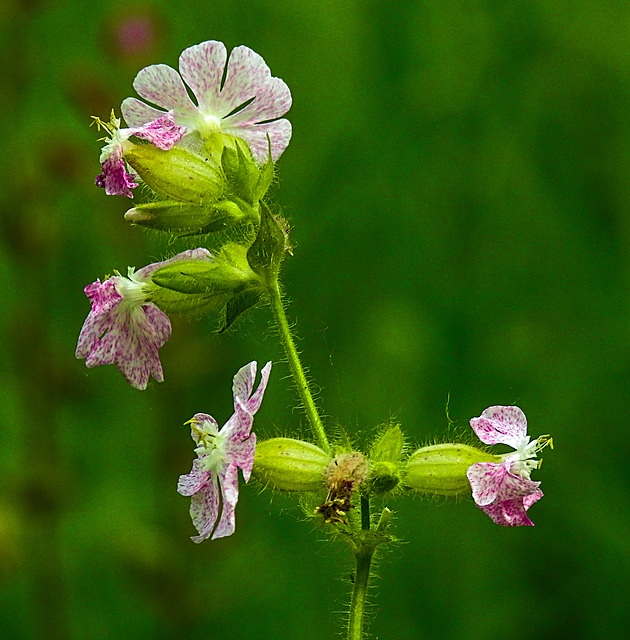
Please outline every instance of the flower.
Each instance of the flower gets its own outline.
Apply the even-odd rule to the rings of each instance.
[[[290,90],[281,79],[273,77],[263,58],[246,46],[233,48],[226,67],[227,50],[223,42],[207,41],[184,50],[179,59],[179,73],[169,66],[162,64],[148,66],[138,73],[132,86],[143,99],[173,112],[175,123],[188,128],[183,144],[196,145],[189,135],[196,131],[202,136],[219,131],[242,138],[247,142],[256,160],[261,164],[267,160],[270,140],[272,160],[277,160],[287,146],[291,136],[291,123],[280,117],[288,111],[292,102]],[[134,98],[126,98],[121,107],[124,118],[130,126],[142,126],[163,116],[164,112]],[[184,80],[197,99],[198,106],[191,101]]]
[[[552,439],[546,435],[530,442],[527,432],[527,420],[522,410],[515,406],[493,406],[484,410],[481,416],[470,420],[471,426],[481,441],[488,445],[502,443],[511,446],[516,451],[504,455],[501,463],[485,462],[475,463],[468,468],[467,475],[475,502],[495,523],[504,526],[532,526],[533,524],[527,515],[527,510],[544,495],[539,488],[540,483],[530,480],[530,472],[540,465],[535,459],[537,455],[548,443],[552,447]]]
[[[249,480],[254,460],[256,436],[251,431],[254,415],[260,407],[271,369],[271,361],[261,370],[261,381],[256,391],[252,394],[257,367],[256,362],[252,362],[239,370],[233,379],[233,391],[235,412],[220,430],[216,421],[210,415],[198,413],[190,420],[192,437],[197,444],[195,451],[197,455],[189,474],[180,476],[178,490],[179,494],[192,497],[190,512],[193,523],[200,535],[190,538],[198,544],[207,538],[215,539],[231,535],[235,528],[235,507],[238,500],[238,467],[242,472],[245,482]]]
[[[135,174],[129,172],[123,158],[124,151],[134,146],[127,139],[132,136],[147,139],[161,150],[169,150],[185,134],[185,128],[176,126],[171,112],[162,115],[153,121],[139,127],[125,128],[120,129],[120,118],[115,118],[113,110],[108,124],[94,117],[97,126],[105,128],[111,134],[104,139],[106,143],[101,152],[100,160],[103,173],[97,176],[95,183],[98,187],[104,187],[107,195],[121,195],[133,198],[132,189],[139,185],[134,182]]]
[[[183,252],[166,261],[148,265],[138,271],[129,266],[127,278],[118,274],[102,282],[98,279],[83,290],[93,306],[81,330],[76,351],[76,358],[86,358],[86,366],[90,368],[99,365],[114,364],[134,388],[145,390],[150,375],[159,382],[163,381],[163,373],[157,350],[170,338],[171,326],[168,316],[149,300],[152,287],[151,274],[159,268],[180,260],[213,260],[212,255],[205,249],[196,249]]]

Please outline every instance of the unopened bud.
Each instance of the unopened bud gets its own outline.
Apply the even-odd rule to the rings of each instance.
[[[331,461],[331,456],[312,443],[293,439],[280,437],[257,443],[252,474],[264,483],[274,489],[285,491],[315,491],[325,488],[324,475]]]
[[[456,496],[469,494],[471,490],[466,473],[469,467],[473,464],[481,462],[500,462],[502,458],[485,452],[468,445],[455,443],[444,443],[420,448],[411,455],[407,462],[404,482],[409,488],[428,494],[446,496]]]

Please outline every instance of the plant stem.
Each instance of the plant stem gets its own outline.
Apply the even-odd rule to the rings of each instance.
[[[271,306],[279,331],[291,373],[309,423],[320,447],[328,453],[330,446],[325,431],[311,392],[310,387],[300,360],[298,352],[294,342],[286,315],[277,279],[268,289]]]

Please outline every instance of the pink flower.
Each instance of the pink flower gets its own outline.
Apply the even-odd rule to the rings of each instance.
[[[501,463],[482,462],[471,465],[467,472],[475,503],[496,523],[503,526],[533,526],[527,514],[527,510],[544,495],[539,488],[540,483],[530,480],[530,472],[539,466],[539,462],[535,460],[537,453],[548,444],[552,446],[552,440],[546,435],[530,442],[527,432],[527,420],[521,409],[515,406],[493,406],[485,410],[480,417],[471,419],[470,424],[481,441],[486,444],[507,444],[516,450],[512,453],[505,454]]]
[[[271,361],[261,370],[261,381],[256,391],[252,394],[257,367],[256,362],[252,362],[239,370],[233,380],[233,391],[235,412],[220,430],[216,421],[210,415],[198,413],[190,420],[192,436],[197,445],[195,449],[197,456],[189,474],[180,476],[178,490],[179,494],[192,497],[190,512],[193,523],[199,534],[191,539],[198,544],[208,538],[215,539],[231,535],[235,528],[235,507],[238,500],[238,467],[242,470],[245,483],[249,480],[254,460],[256,436],[251,431],[254,415],[260,407],[271,369]]]
[[[175,125],[172,113],[163,114],[153,121],[139,127],[125,128],[120,129],[120,119],[115,118],[112,111],[111,121],[107,123],[95,118],[97,125],[106,129],[111,134],[105,139],[106,143],[101,152],[100,160],[103,173],[97,176],[95,183],[98,187],[104,187],[107,195],[121,195],[133,198],[132,189],[138,186],[134,181],[134,174],[128,170],[123,158],[125,150],[134,146],[128,139],[132,136],[146,139],[160,149],[169,151],[185,132],[185,128]]]
[[[85,293],[93,306],[81,330],[76,351],[76,358],[86,358],[86,366],[90,368],[99,365],[115,364],[117,368],[134,388],[145,390],[150,375],[159,382],[163,381],[163,373],[157,350],[170,338],[171,325],[167,315],[149,301],[152,285],[151,274],[161,267],[179,260],[213,260],[211,255],[205,248],[181,252],[169,260],[149,265],[137,271],[130,267],[126,278],[118,274],[107,279],[101,283],[99,279],[85,288]]]
[[[225,44],[217,41],[207,41],[184,50],[179,59],[179,73],[165,64],[152,65],[141,70],[136,77],[133,85],[138,94],[147,101],[173,112],[176,123],[187,128],[187,133],[199,132],[197,136],[187,135],[181,143],[201,148],[201,137],[217,130],[245,139],[258,163],[264,163],[268,156],[268,136],[271,143],[272,160],[277,160],[289,143],[291,135],[291,123],[282,117],[290,108],[292,100],[289,88],[281,79],[273,77],[263,58],[247,47],[240,46],[233,49],[228,62]],[[126,98],[121,107],[126,122],[132,126],[141,126],[162,116],[164,112],[134,98]],[[191,101],[184,80],[197,99],[197,105]]]

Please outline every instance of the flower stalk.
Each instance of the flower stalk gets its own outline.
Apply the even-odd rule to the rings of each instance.
[[[320,416],[310,389],[310,385],[306,376],[290,329],[277,279],[275,279],[268,290],[269,300],[281,341],[283,345],[288,364],[304,411],[317,442],[318,446],[326,452],[330,452],[330,445]]]

